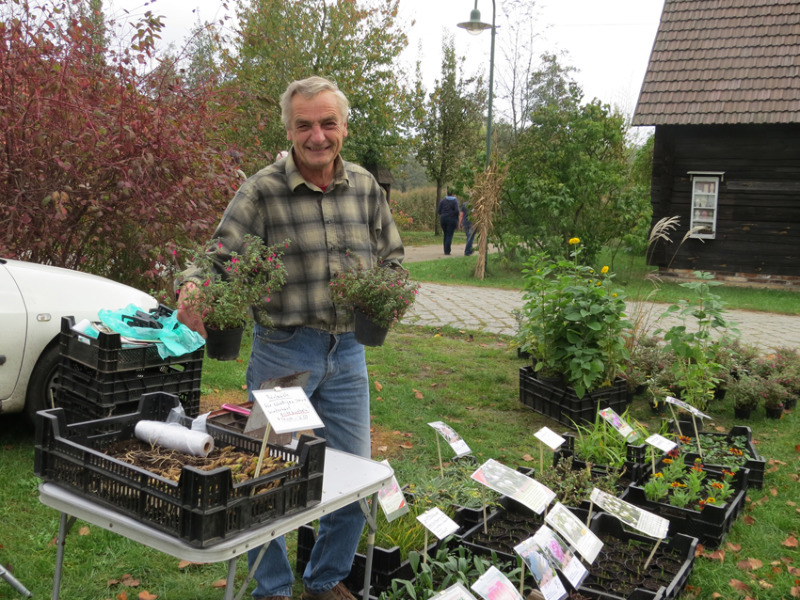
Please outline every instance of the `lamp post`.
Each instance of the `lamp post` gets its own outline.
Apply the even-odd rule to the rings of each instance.
[[[475,0],[475,8],[470,12],[470,21],[459,23],[457,26],[466,30],[471,34],[476,35],[487,29],[491,29],[491,43],[490,58],[489,81],[488,104],[487,130],[486,141],[486,159],[485,164],[487,171],[490,163],[492,124],[493,87],[494,67],[495,40],[496,28],[495,24],[496,8],[496,0],[492,0],[492,20],[491,25],[481,21],[480,12],[477,7],[478,0]]]

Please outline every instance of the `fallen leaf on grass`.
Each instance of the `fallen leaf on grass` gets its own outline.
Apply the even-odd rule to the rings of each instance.
[[[744,570],[753,570],[761,568],[763,566],[763,562],[757,559],[753,558],[748,558],[737,563],[737,568]]]
[[[155,600],[159,597],[146,591],[143,591],[138,594],[138,600]]]
[[[732,579],[728,582],[730,586],[739,591],[747,592],[751,590],[746,583],[736,579]]]
[[[383,385],[376,381],[374,384],[375,389],[379,392],[382,391]]]
[[[380,446],[375,449],[379,452],[382,453],[383,453],[387,451],[389,447],[385,446]]]
[[[705,554],[705,557],[712,560],[719,560],[720,562],[724,561],[725,555],[725,550],[715,550],[717,551],[710,552]]]
[[[735,544],[728,542],[726,544],[727,548],[732,551],[737,552],[741,550],[741,545],[739,544]]]
[[[124,574],[121,583],[126,587],[138,587],[140,584],[140,580],[134,578],[129,574]]]
[[[791,597],[796,598],[800,598],[800,586],[792,586],[790,593]]]
[[[792,535],[790,535],[787,539],[782,542],[781,541],[781,545],[784,545],[785,547],[794,548],[798,547],[798,540]]]
[[[127,592],[123,590],[118,594],[115,596],[116,600],[128,600]]]
[[[777,497],[778,494],[778,490],[775,488],[770,488],[769,492],[773,497]]]
[[[416,399],[424,399],[424,396],[422,392],[416,389],[414,389],[412,388],[413,391]]]
[[[773,585],[762,579],[758,581],[759,586],[763,589],[770,589],[774,587]]]
[[[530,455],[528,454],[526,454],[521,457],[523,461],[530,462],[536,459]]]
[[[190,566],[201,565],[207,564],[205,563],[185,560],[181,560],[178,564],[178,569],[182,570]]]
[[[216,581],[211,585],[215,588],[225,588],[227,584],[226,580],[225,579],[221,579]]]
[[[409,449],[413,448],[413,446],[411,442],[407,441],[399,445],[400,447],[405,449]]]
[[[89,527],[87,526],[82,526],[79,530],[79,532],[78,532],[80,536],[86,536],[90,535],[91,531]]]
[[[754,525],[755,521],[750,515],[745,515],[743,518],[743,522],[747,525]]]

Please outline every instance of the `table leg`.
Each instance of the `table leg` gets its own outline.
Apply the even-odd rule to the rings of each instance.
[[[64,554],[65,540],[67,534],[76,520],[77,519],[62,512],[60,515],[60,522],[57,543],[57,552],[51,600],[58,600],[61,580]]]
[[[224,600],[233,600],[235,591],[235,578],[237,557],[228,560],[228,569]],[[246,590],[246,583],[242,588]]]
[[[367,521],[368,531],[366,553],[364,581],[362,591],[362,600],[369,600],[369,595],[371,583],[371,574],[374,548],[377,526],[378,493],[377,492],[371,496],[372,500],[371,508],[368,508],[366,501],[362,501],[361,506]]]

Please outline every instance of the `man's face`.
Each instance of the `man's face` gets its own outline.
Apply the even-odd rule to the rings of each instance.
[[[295,161],[300,171],[325,172],[332,168],[334,160],[342,148],[343,140],[347,135],[347,124],[339,112],[339,106],[332,92],[326,91],[309,100],[298,94],[291,99],[291,118],[287,132],[287,137],[293,144],[295,155]]]

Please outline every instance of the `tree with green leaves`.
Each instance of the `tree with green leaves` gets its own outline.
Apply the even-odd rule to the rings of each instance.
[[[279,97],[291,81],[317,75],[332,79],[347,96],[351,105],[347,141],[343,149],[344,157],[366,166],[395,164],[402,156],[403,135],[409,114],[407,93],[400,84],[395,60],[407,44],[406,36],[396,22],[398,0],[238,0],[239,37],[231,41],[233,50],[228,56],[232,85],[244,100],[236,120],[232,124],[233,139],[249,153],[253,150],[276,152],[288,146],[285,129],[280,119]],[[249,173],[263,164],[246,164]]]
[[[452,36],[444,38],[442,46],[443,52],[441,79],[436,81],[434,88],[424,102],[416,142],[416,157],[423,165],[430,180],[436,182],[437,187],[436,204],[442,196],[442,191],[456,174],[463,163],[469,158],[474,157],[480,147],[485,95],[480,79],[465,78],[461,75],[465,59],[456,57]],[[438,220],[434,204],[434,230],[438,233]]]
[[[542,68],[535,76],[536,99],[532,101],[531,126],[518,137],[518,144],[509,157],[509,170],[502,207],[502,218],[495,230],[506,242],[519,244],[528,252],[543,250],[554,256],[562,255],[566,240],[575,237],[582,239],[586,260],[591,260],[604,246],[630,229],[638,211],[629,188],[627,152],[625,138],[626,126],[624,116],[597,100],[584,104],[582,90],[569,76],[569,69],[562,68],[554,55],[544,55]]]

